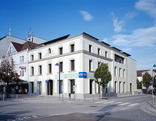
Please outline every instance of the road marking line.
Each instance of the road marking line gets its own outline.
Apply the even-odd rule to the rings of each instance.
[[[128,102],[126,103],[118,104],[121,105],[126,105],[131,103]]]
[[[133,104],[127,105],[132,107],[133,106],[139,105],[139,103],[135,103]]]

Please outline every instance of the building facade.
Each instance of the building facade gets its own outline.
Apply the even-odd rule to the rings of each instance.
[[[108,43],[98,41],[98,39],[86,33],[83,33],[74,37],[68,38],[69,35],[61,37],[51,41],[44,43],[41,47],[28,51],[29,63],[29,80],[28,78],[29,84],[29,93],[35,93],[43,95],[51,95],[58,96],[59,92],[67,98],[69,94],[75,94],[76,98],[83,98],[84,94],[87,95],[94,94],[98,94],[98,84],[96,84],[94,76],[94,71],[97,69],[101,62],[108,64],[109,70],[112,76],[112,80],[108,83],[107,88],[107,93],[110,94],[128,94],[126,93],[134,94],[136,90],[136,61],[128,57],[131,56],[130,55],[114,47],[111,47]],[[59,69],[60,71],[60,82],[59,79]]]

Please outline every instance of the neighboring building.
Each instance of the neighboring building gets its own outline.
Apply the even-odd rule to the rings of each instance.
[[[98,39],[92,36],[84,33],[74,37],[68,38],[68,35],[46,42],[42,44],[43,46],[38,48],[32,49],[28,51],[29,65],[29,93],[35,93],[45,95],[50,95],[59,96],[59,83],[60,83],[60,93],[66,97],[70,94],[68,93],[75,94],[76,98],[83,98],[84,94],[87,95],[94,94],[98,94],[98,85],[94,80],[94,71],[97,69],[101,62],[107,63],[110,71],[112,75],[112,80],[108,83],[107,88],[107,92],[109,95],[118,94],[134,94],[136,90],[136,81],[137,77],[136,72],[136,61],[128,57],[131,56],[130,55],[114,47],[111,47],[108,43],[98,41]],[[59,81],[59,68],[60,67],[60,82]],[[56,66],[57,62],[59,66]]]
[[[1,38],[0,39],[0,59],[4,56],[5,56],[6,53],[9,45],[10,45],[10,42],[15,42],[21,44],[25,43],[26,42],[28,41],[15,37],[11,36],[11,34],[9,35],[7,35]],[[38,38],[39,37],[31,36],[33,37],[29,37],[28,40],[29,41],[33,42],[34,43],[40,44],[46,42],[46,40]]]
[[[155,77],[156,75],[156,69],[150,70],[151,69],[147,70],[137,70],[137,80],[140,82],[142,82],[143,78],[143,75],[146,73],[144,72],[148,72],[152,77]],[[146,89],[147,88],[143,86],[143,85],[142,83],[142,89]],[[152,89],[152,86],[150,86],[149,89]]]
[[[0,59],[4,56],[5,56],[9,45],[11,41],[14,42],[21,44],[25,43],[27,41],[22,39],[21,39],[8,35],[6,36],[5,36],[1,38],[0,39]]]

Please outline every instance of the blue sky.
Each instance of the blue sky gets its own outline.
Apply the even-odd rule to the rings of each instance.
[[[130,54],[133,59],[137,61],[137,69],[153,69],[153,64],[156,64],[156,7],[156,0],[0,0],[0,38],[9,34],[9,28],[12,28],[12,36],[18,37],[23,39],[27,39],[30,28],[33,32],[34,36],[36,36],[47,40],[51,40],[67,34],[71,34],[71,36],[80,35],[83,31],[99,39],[100,41],[104,41]]]

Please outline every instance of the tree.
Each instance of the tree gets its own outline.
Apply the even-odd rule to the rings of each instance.
[[[152,79],[152,77],[148,72],[144,72],[146,73],[143,75],[143,86],[147,87],[146,88],[147,93],[148,91],[148,89],[150,85],[150,79]]]
[[[103,92],[102,90],[103,95],[102,93],[103,97],[104,97],[104,92],[105,88],[109,81],[111,81],[112,77],[110,72],[108,68],[108,65],[104,63],[101,63],[100,65],[96,70],[94,74],[95,80],[96,78],[95,82],[99,84],[102,85],[102,88]],[[100,83],[98,82],[98,78],[101,78],[101,82]]]
[[[14,68],[14,63],[12,58],[7,57],[3,57],[0,65],[0,78],[3,82],[7,83],[6,90],[6,97],[10,97],[9,90],[10,92],[9,83],[12,82],[20,80],[19,79],[19,77]]]
[[[142,81],[140,82],[137,78],[137,89],[142,89]]]

